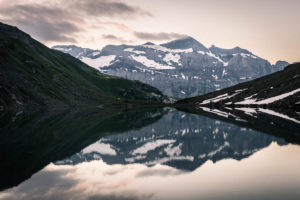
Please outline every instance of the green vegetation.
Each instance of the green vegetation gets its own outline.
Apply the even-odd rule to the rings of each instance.
[[[85,105],[118,104],[127,103],[162,103],[166,97],[157,89],[137,81],[131,81],[121,78],[105,75],[69,55],[50,49],[38,42],[32,39],[30,36],[14,27],[0,23],[0,106],[9,107],[23,107],[29,106],[33,107],[40,106],[49,108],[58,107]]]

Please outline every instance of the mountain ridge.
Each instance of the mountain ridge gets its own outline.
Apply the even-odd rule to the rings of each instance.
[[[192,37],[187,37],[157,45],[151,42],[148,42],[142,45],[108,45],[104,47],[96,57],[87,56],[81,58],[82,61],[106,74],[117,76],[132,80],[138,80],[156,87],[166,95],[176,98],[185,98],[200,95],[232,86],[239,83],[255,79],[283,69],[289,63],[285,62],[278,62],[272,66],[268,61],[253,54],[248,50],[237,47],[230,49],[224,49],[214,46],[207,48]],[[67,51],[62,50],[63,52],[68,53]]]
[[[207,52],[209,51],[205,46],[198,41],[192,37],[188,36],[183,38],[171,41],[166,43],[160,44],[161,46],[172,49],[183,49],[194,48],[194,50],[201,50]]]

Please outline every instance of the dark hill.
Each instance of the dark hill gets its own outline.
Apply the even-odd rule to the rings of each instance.
[[[92,105],[111,104],[129,102],[135,102],[160,103],[166,99],[160,91],[155,88],[142,83],[138,81],[131,81],[121,78],[105,75],[83,63],[70,55],[54,50],[48,48],[17,28],[1,23],[0,24],[0,110],[11,108],[38,107],[59,107],[85,105]]]
[[[290,65],[283,70],[254,80],[236,85],[232,87],[226,88],[222,90],[210,93],[197,97],[184,99],[177,102],[177,106],[196,107],[206,106],[213,107],[222,107],[226,106],[233,107],[267,107],[286,108],[299,109],[300,105],[300,63],[297,63]]]

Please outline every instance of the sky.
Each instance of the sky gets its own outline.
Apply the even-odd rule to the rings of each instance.
[[[149,41],[159,44],[187,36],[191,36],[207,47],[213,45],[223,48],[233,48],[237,46],[247,49],[253,53],[274,63],[279,60],[284,60],[291,63],[300,61],[300,24],[300,0],[169,0],[50,0],[0,0],[0,21],[18,27],[49,47],[58,44],[71,44],[94,49],[100,49],[109,44],[128,44],[133,45],[142,44]]]

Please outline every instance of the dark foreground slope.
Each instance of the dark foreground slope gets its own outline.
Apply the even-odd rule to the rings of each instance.
[[[195,108],[204,106],[215,107],[263,107],[286,108],[299,109],[300,105],[300,63],[296,63],[288,66],[283,70],[267,76],[247,82],[215,92],[210,93],[197,97],[185,99],[178,101],[177,104],[178,107],[186,107]]]
[[[108,103],[118,103],[127,101],[159,103],[166,99],[157,89],[137,81],[131,81],[102,74],[98,71],[90,67],[73,57],[69,55],[50,49],[33,39],[27,34],[14,27],[0,23],[0,109],[12,108],[35,107],[57,107],[77,105],[98,105]]]
[[[11,115],[11,113],[0,114],[0,180],[0,191],[17,185],[30,177],[51,162],[64,159],[76,153],[87,146],[95,142],[104,136],[142,128],[160,119],[166,111],[160,108],[155,107],[150,109],[126,110],[106,108],[107,109],[73,109],[57,110],[49,112],[40,112],[26,113],[15,115]]]

